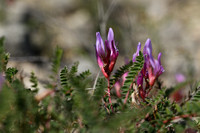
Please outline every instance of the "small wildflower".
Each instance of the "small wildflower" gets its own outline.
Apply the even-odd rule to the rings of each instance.
[[[116,60],[118,56],[118,49],[116,47],[114,37],[114,33],[112,29],[113,28],[109,28],[109,30],[107,40],[105,40],[105,46],[104,43],[99,32],[96,33],[96,43],[95,47],[97,60],[98,64],[101,69],[101,70],[106,78],[110,78],[109,77],[113,69],[116,62]]]
[[[148,89],[150,90],[154,84],[156,79],[164,72],[164,69],[162,65],[161,64],[161,53],[158,54],[158,58],[156,59],[154,59],[152,53],[152,48],[151,41],[152,40],[148,39],[147,40],[144,47],[143,51],[144,61],[144,65],[140,73],[138,74],[137,79],[137,83],[139,90],[140,97],[144,100],[147,95],[148,95],[147,90]],[[139,52],[141,49],[141,45],[139,42],[138,44],[136,53],[133,54],[133,62],[135,62],[136,57],[139,56]],[[143,88],[143,83],[145,80],[146,84],[145,88]]]
[[[147,69],[145,74],[148,74],[149,82],[150,86],[153,86],[155,81],[164,71],[164,69],[161,64],[161,55],[163,54],[159,53],[158,55],[158,59],[154,59],[152,53],[152,48],[151,41],[152,40],[148,39],[147,40],[144,47],[143,52],[145,61],[144,65],[145,63],[144,69]]]
[[[150,86],[153,86],[155,81],[164,71],[164,69],[161,64],[161,59],[160,61],[161,57],[161,53],[158,54],[158,59],[157,60],[155,59],[150,59],[150,64],[152,65],[147,68],[148,69],[149,81]]]

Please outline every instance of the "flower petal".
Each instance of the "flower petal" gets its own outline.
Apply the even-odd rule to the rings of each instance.
[[[105,60],[104,58],[105,61],[103,62],[109,62],[111,50],[109,46],[109,44],[107,40],[105,40],[106,54],[107,54]]]
[[[114,33],[112,28],[109,28],[109,30],[107,38],[109,43],[111,43],[114,39]]]
[[[144,47],[143,52],[144,55],[151,54],[152,56],[152,49],[151,40],[148,38],[146,42]],[[149,51],[149,52],[148,53],[148,51]]]
[[[143,85],[143,75],[140,73],[138,77],[137,82],[138,87],[144,88],[142,87]]]
[[[162,53],[159,53],[158,56],[158,61],[161,66],[161,57]]]
[[[132,61],[135,62],[136,61],[136,57],[139,56],[139,52],[141,49],[141,43],[139,42],[138,44],[136,53],[133,54],[133,58]]]
[[[105,56],[105,49],[103,41],[99,32],[97,32],[96,35],[96,46],[97,52],[99,55],[100,56]]]
[[[96,54],[97,62],[100,68],[102,68],[104,66],[103,61],[102,61],[100,56],[99,55],[97,51],[97,46],[95,44],[95,48]]]
[[[158,59],[160,70],[159,75],[161,75],[164,71],[164,69],[162,65],[161,64],[161,57],[162,53],[159,53],[158,55]]]

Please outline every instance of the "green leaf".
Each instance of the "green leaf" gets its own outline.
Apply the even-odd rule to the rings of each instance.
[[[35,90],[33,91],[37,92],[38,90],[38,80],[34,73],[35,72],[31,72],[30,83],[31,81],[32,85],[31,88],[32,86]]]
[[[144,64],[144,60],[142,52],[140,50],[139,54],[140,55],[136,57],[136,62],[134,62],[132,66],[129,67],[129,71],[128,76],[127,76],[123,86],[122,89],[122,93],[124,94],[128,92],[130,86],[134,81],[135,83],[135,79],[138,74],[142,69]]]
[[[78,68],[79,62],[75,62],[71,68],[69,74],[70,77],[76,76],[74,75],[78,72]]]
[[[60,66],[60,62],[63,54],[63,50],[57,46],[54,54],[52,65],[52,72],[55,74],[57,74],[59,70]]]
[[[129,63],[122,66],[117,70],[110,80],[110,85],[114,85],[122,76],[125,72],[126,73],[133,64],[133,63],[131,60]]]
[[[71,88],[68,82],[69,78],[69,75],[67,67],[65,67],[61,70],[60,75],[60,80],[61,84],[64,89],[64,91],[66,91],[70,89]]]
[[[13,81],[15,74],[19,71],[15,68],[8,68],[5,73],[6,73],[6,79],[11,83]]]
[[[10,56],[10,54],[9,53],[5,53],[4,50],[4,44],[5,38],[4,37],[0,37],[0,72],[5,71],[6,71],[6,66],[8,62],[8,60]]]
[[[81,79],[85,79],[86,78],[90,75],[91,75],[91,72],[89,70],[85,70],[87,71],[84,71],[77,76],[77,78]]]
[[[94,92],[93,99],[94,97],[94,101],[98,101],[102,98],[105,91],[106,86],[107,88],[107,83],[105,79],[106,78],[98,78],[97,83],[95,88],[96,88]]]
[[[15,99],[13,98],[15,97],[13,91],[5,85],[1,88],[0,95],[0,121],[4,120],[2,119],[7,117],[5,116],[10,113],[12,105],[13,104]]]
[[[200,81],[199,83],[196,87],[192,95],[191,100],[192,101],[198,102],[197,101],[199,102],[200,100]]]

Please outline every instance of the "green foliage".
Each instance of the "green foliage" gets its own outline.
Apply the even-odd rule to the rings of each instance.
[[[200,102],[200,92],[199,83],[191,87],[189,95],[184,99],[182,103],[177,103],[171,100],[170,99],[170,95],[175,91],[192,83],[191,82],[183,83],[171,88],[171,92],[160,85],[159,89],[153,88],[155,91],[143,101],[142,101],[137,105],[130,102],[123,104],[124,97],[120,98],[113,95],[113,89],[111,92],[112,105],[115,111],[111,113],[110,109],[106,102],[107,80],[101,77],[97,79],[97,81],[93,89],[93,79],[89,70],[78,73],[78,63],[74,63],[70,68],[66,66],[60,70],[61,59],[62,55],[62,51],[59,47],[56,50],[52,65],[52,77],[47,81],[53,81],[51,82],[44,83],[46,88],[40,92],[38,85],[40,82],[32,71],[30,78],[33,90],[25,87],[21,78],[19,79],[15,76],[17,72],[16,68],[6,68],[7,61],[9,56],[2,50],[3,46],[1,44],[0,49],[1,54],[0,59],[2,61],[1,68],[2,75],[5,74],[5,78],[0,85],[0,132],[12,132],[16,133],[27,132],[58,132],[62,133],[75,132],[86,132],[91,133],[106,132],[153,132],[185,132],[187,128],[191,128],[195,130],[199,130]],[[141,52],[134,63],[130,62],[130,63],[119,68],[110,81],[112,86],[120,79],[125,72],[129,72],[124,85],[121,89],[123,94],[127,94],[128,90],[131,94],[133,91],[132,85],[135,81],[143,66],[144,60]],[[132,97],[128,96],[129,100]]]
[[[10,57],[9,53],[5,53],[4,50],[4,46],[3,48],[5,39],[6,38],[2,37],[0,39],[0,60],[1,58],[0,63],[0,72],[5,71],[6,70],[6,66],[8,62],[9,57]]]
[[[30,81],[32,84],[32,86],[30,87],[34,88],[34,91],[37,92],[38,90],[38,80],[34,73],[35,72],[31,72]]]
[[[5,37],[0,37],[0,52],[1,54],[5,52],[4,51],[3,44],[4,46]]]
[[[122,76],[123,74],[129,71],[129,69],[133,64],[133,63],[131,60],[129,63],[122,66],[118,69],[110,80],[110,84],[112,85],[116,83]]]
[[[192,93],[190,97],[191,97],[192,101],[200,101],[200,81],[199,83],[195,88],[194,92]]]
[[[93,97],[95,101],[100,101],[102,97],[103,93],[104,94],[106,87],[107,89],[107,84],[105,78],[99,78],[97,81],[97,83],[95,89],[94,91],[93,89],[94,93]]]
[[[89,70],[85,70],[87,71],[84,71],[77,76],[77,78],[81,79],[85,79],[86,78],[90,75],[91,75],[91,72]]]
[[[129,71],[128,76],[127,76],[123,86],[122,88],[122,92],[124,95],[125,97],[125,95],[130,89],[131,84],[134,84],[132,83],[136,81],[134,81],[139,72],[142,70],[144,62],[144,58],[142,53],[140,50],[139,54],[140,55],[136,57],[136,62],[134,62],[132,66],[129,67]]]
[[[175,132],[184,132],[187,127],[191,127],[192,129],[197,131],[198,127],[198,121],[197,116],[199,116],[200,102],[195,100],[195,101],[191,98],[187,98],[182,104],[178,104],[169,100],[168,96],[167,98],[169,92],[162,89],[157,92],[157,95],[152,97],[148,99],[146,99],[147,103],[143,103],[143,106],[148,106],[152,107],[151,112],[150,110],[148,116],[146,116],[145,120],[138,129],[138,132],[142,132],[146,131],[151,132]],[[198,90],[194,88],[193,88],[191,89]]]
[[[54,74],[57,74],[59,71],[61,59],[63,54],[63,50],[57,46],[53,57],[52,66],[52,72],[54,72]]]
[[[69,70],[66,66],[61,70],[60,75],[60,82],[63,89],[61,90],[64,91],[69,97],[69,94],[70,96],[73,90],[71,83],[71,80],[75,78],[80,80],[84,80],[86,78],[91,74],[89,70],[83,72],[77,75],[78,69],[78,65],[79,63],[77,62],[73,64]]]
[[[2,66],[3,71],[7,70],[6,69],[7,64],[10,57],[10,54],[8,53],[4,53],[3,61]]]
[[[69,72],[69,73],[70,78],[72,76],[73,77],[78,71],[78,67],[79,63],[77,62],[73,64]]]
[[[152,97],[148,99],[148,97],[146,100],[148,103],[149,104],[152,106],[154,106],[161,102],[164,98],[165,100],[165,96],[166,94],[164,90],[158,90],[157,95],[156,96],[152,96]]]
[[[6,73],[6,79],[10,82],[12,82],[14,78],[15,74],[19,71],[15,68],[8,68],[5,73]]]
[[[11,109],[10,111],[10,107],[13,103],[15,99],[14,98],[14,94],[10,88],[6,85],[4,85],[0,93],[0,103],[1,107],[0,108],[0,122],[2,122],[2,121],[9,112],[10,114]]]
[[[60,75],[60,80],[61,84],[65,91],[66,90],[67,91],[68,90],[72,87],[70,87],[68,81],[69,79],[68,75],[68,71],[67,67],[65,67],[61,70]]]

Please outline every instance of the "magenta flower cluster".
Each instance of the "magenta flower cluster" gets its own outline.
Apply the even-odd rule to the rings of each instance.
[[[144,100],[147,96],[149,92],[153,86],[156,80],[164,71],[163,67],[161,64],[161,53],[159,53],[157,59],[154,59],[153,55],[152,54],[152,47],[151,40],[149,39],[147,39],[143,51],[144,61],[144,65],[140,73],[137,75],[136,80],[137,85],[139,89],[139,93],[140,97]],[[101,69],[101,70],[104,75],[108,80],[109,83],[109,78],[116,62],[118,55],[118,50],[116,47],[114,37],[114,33],[112,29],[113,28],[109,28],[108,36],[104,43],[101,37],[99,32],[96,33],[96,43],[95,47],[97,60],[98,64]],[[134,62],[136,61],[136,57],[139,56],[139,51],[141,51],[141,43],[139,43],[137,47],[137,51],[133,55],[132,61]],[[119,92],[119,88],[118,91],[118,95],[120,96]],[[145,86],[145,87],[142,86],[146,85]]]
[[[139,90],[140,97],[143,99],[148,95],[148,93],[151,89],[154,84],[156,79],[164,72],[164,69],[162,65],[161,64],[161,53],[158,54],[158,58],[156,59],[155,60],[152,54],[152,47],[151,40],[149,39],[147,39],[143,50],[144,62],[145,60],[143,68],[137,77],[137,83]],[[138,56],[141,49],[141,43],[139,43],[137,47],[137,49],[136,53],[133,54],[133,62],[135,62],[136,56]],[[145,80],[146,84],[145,88],[143,88],[144,83],[143,83]]]
[[[113,28],[109,28],[108,37],[107,35],[107,40],[105,40],[105,46],[104,43],[99,32],[96,33],[96,43],[95,47],[97,60],[98,64],[101,69],[101,70],[106,78],[108,79],[109,78],[112,71],[114,67],[116,60],[118,56],[118,49],[116,47],[114,37],[114,33],[112,29]]]

